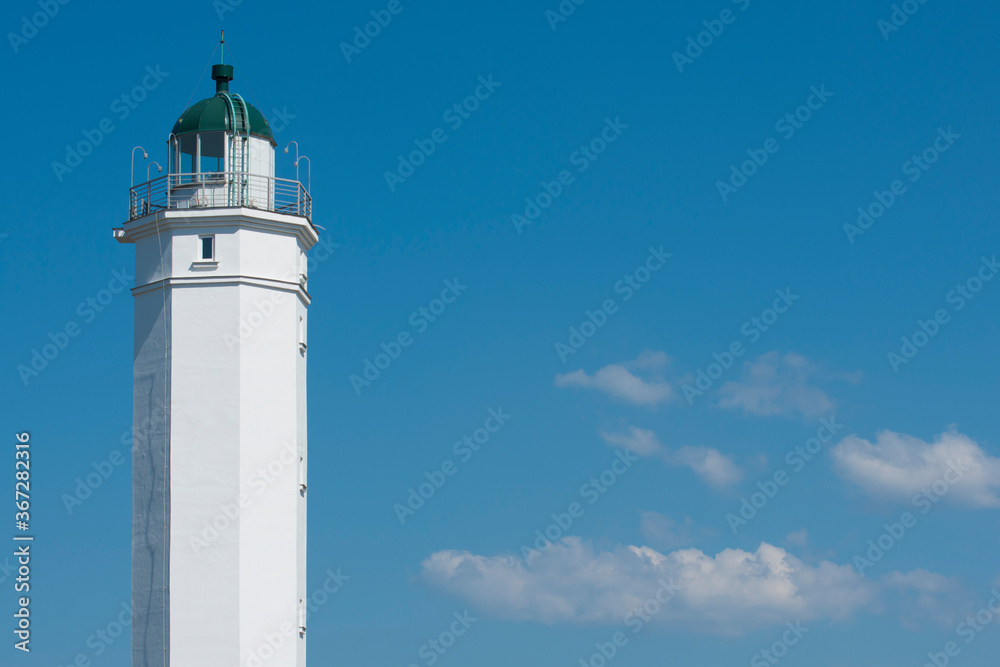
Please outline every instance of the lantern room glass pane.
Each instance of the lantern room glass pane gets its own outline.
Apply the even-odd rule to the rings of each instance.
[[[206,132],[184,135],[179,137],[180,161],[179,173],[216,173],[225,171],[226,159],[226,132],[218,132]]]
[[[225,170],[225,132],[204,132],[200,133],[201,141],[201,154],[200,173],[206,173],[221,172]]]

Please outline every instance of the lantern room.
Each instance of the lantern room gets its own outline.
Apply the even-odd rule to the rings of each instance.
[[[245,207],[311,217],[311,202],[308,191],[297,181],[275,178],[275,140],[265,116],[239,94],[230,92],[229,83],[235,78],[233,65],[217,64],[212,67],[212,77],[216,83],[216,94],[191,106],[180,115],[168,137],[167,175],[133,187],[130,196],[130,220],[162,209]]]
[[[195,104],[185,111],[176,122],[169,137],[169,173],[177,176],[172,188],[179,204],[186,198],[190,206],[242,206],[271,209],[273,204],[274,150],[275,143],[269,125],[261,113],[238,94],[229,92],[229,82],[234,79],[232,65],[218,64],[212,67],[212,77],[216,83],[216,95]]]

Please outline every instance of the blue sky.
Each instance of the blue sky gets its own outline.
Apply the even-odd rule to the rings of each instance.
[[[25,657],[6,641],[0,652],[21,664],[68,665],[81,653],[95,665],[126,665],[127,634],[106,646],[90,638],[113,622],[130,594],[130,468],[132,301],[115,274],[132,275],[133,250],[110,237],[125,219],[129,152],[137,143],[164,165],[166,137],[180,111],[214,91],[203,71],[223,27],[237,76],[232,85],[271,118],[279,148],[294,139],[312,162],[315,219],[333,253],[311,269],[309,583],[316,590],[337,568],[350,579],[309,620],[311,660],[348,665],[596,665],[618,638],[610,664],[775,664],[839,666],[922,665],[955,641],[949,664],[991,665],[1000,646],[995,621],[971,632],[964,618],[986,607],[1000,578],[996,557],[1000,478],[996,397],[998,372],[997,185],[996,4],[913,2],[904,24],[890,2],[803,3],[717,0],[684,3],[584,2],[562,21],[551,18],[559,2],[431,3],[406,1],[370,44],[347,54],[342,46],[388,2],[119,5],[64,4],[38,31],[23,27],[40,5],[19,0],[4,4],[5,202],[0,239],[5,325],[1,329],[4,438],[29,430],[34,445],[34,651]],[[403,331],[414,340],[368,387],[350,381]],[[395,506],[443,467],[455,473],[403,523]],[[80,330],[36,377],[17,371],[68,324]],[[80,506],[64,506],[79,479],[111,460],[122,461]],[[443,653],[427,645],[466,612],[477,621]],[[428,139],[435,151],[400,182],[385,175]],[[434,322],[419,323],[448,281],[466,287]],[[101,141],[70,171],[52,166],[89,135]],[[571,354],[557,351],[589,317],[604,323]],[[490,410],[510,416],[475,450],[461,441],[489,425]],[[771,491],[745,525],[726,518]],[[0,587],[3,610],[15,607],[10,576]],[[278,176],[295,177],[290,157],[278,153]],[[638,625],[633,609],[649,600],[656,611]],[[477,92],[466,118],[447,111]],[[550,526],[555,543],[527,552]],[[892,548],[865,565],[879,537]],[[137,85],[146,99],[121,106]],[[858,230],[859,206],[874,217]],[[926,487],[938,502],[913,500]],[[808,463],[794,449],[813,446]]]

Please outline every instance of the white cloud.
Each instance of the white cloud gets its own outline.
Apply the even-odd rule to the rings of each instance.
[[[657,436],[653,431],[641,429],[637,427],[629,427],[628,433],[620,434],[601,432],[601,437],[608,443],[614,446],[625,448],[640,456],[646,457],[663,453],[663,448]]]
[[[630,362],[626,362],[621,365],[631,370],[659,370],[667,367],[672,359],[662,351],[644,351],[634,360]]]
[[[451,550],[434,553],[422,564],[422,576],[428,584],[475,607],[479,612],[501,618],[550,624],[565,623],[620,625],[666,581],[672,580],[679,591],[652,620],[656,626],[724,635],[735,635],[794,619],[807,622],[819,619],[840,620],[865,607],[877,594],[879,586],[856,572],[851,566],[824,561],[812,567],[778,547],[763,542],[755,552],[727,548],[713,557],[697,549],[683,549],[664,554],[648,547],[619,547],[611,551],[597,552],[590,543],[569,536],[547,549],[529,565],[515,555],[485,556]]]
[[[950,428],[929,444],[915,437],[886,430],[878,433],[875,444],[856,436],[848,436],[831,450],[837,474],[873,497],[898,501],[908,501],[926,488],[932,496],[974,507],[1000,507],[997,491],[1000,487],[1000,459],[990,456],[976,442]]]
[[[765,416],[801,414],[806,417],[818,417],[831,411],[836,403],[822,390],[810,383],[821,378],[818,367],[799,354],[789,353],[782,356],[777,352],[769,352],[752,361],[744,362],[741,380],[727,382],[721,388],[719,406],[725,408],[740,408],[752,414]],[[859,377],[842,375],[837,378],[857,381]]]
[[[668,460],[676,465],[688,466],[708,484],[717,489],[726,488],[742,480],[743,476],[743,471],[732,459],[713,448],[686,446],[668,455]]]
[[[623,447],[642,457],[660,457],[669,465],[689,467],[710,486],[717,489],[723,489],[742,480],[744,472],[730,457],[723,454],[714,448],[687,446],[674,450],[670,450],[662,445],[654,432],[633,426],[625,433],[617,433],[601,432],[601,437],[609,444],[616,447]]]
[[[581,369],[571,373],[557,375],[554,382],[557,387],[579,387],[596,389],[616,398],[632,404],[650,407],[671,400],[675,395],[669,383],[656,376],[643,379],[632,373],[632,370],[649,372],[657,370],[670,361],[663,352],[645,352],[635,360],[619,364],[612,364],[599,369],[594,375],[589,375]]]

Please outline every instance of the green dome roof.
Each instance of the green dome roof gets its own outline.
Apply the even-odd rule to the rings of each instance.
[[[228,81],[232,79],[232,66],[216,65],[213,69],[213,77],[217,82],[217,94],[213,97],[199,101],[183,112],[172,129],[172,133],[177,136],[198,132],[221,131],[246,133],[249,125],[249,134],[269,140],[272,146],[277,145],[266,119],[257,108],[248,103],[244,102],[247,112],[245,121],[242,116],[241,100],[238,95],[231,95],[228,91]],[[231,114],[234,107],[236,112],[236,123]]]

